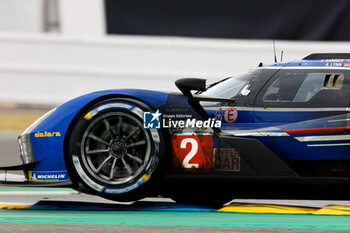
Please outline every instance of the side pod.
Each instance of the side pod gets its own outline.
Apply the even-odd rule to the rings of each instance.
[[[238,149],[241,153],[241,158],[251,169],[255,175],[262,176],[283,176],[294,177],[298,176],[295,172],[282,161],[270,150],[266,147],[263,143],[256,139],[231,136],[225,136],[220,136],[220,139],[230,147]]]

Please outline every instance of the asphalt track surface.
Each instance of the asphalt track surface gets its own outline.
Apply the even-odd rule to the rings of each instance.
[[[295,214],[273,214],[251,213],[232,213],[197,211],[113,211],[97,210],[92,207],[88,210],[70,209],[61,209],[16,210],[0,209],[0,233],[12,232],[82,232],[86,233],[91,232],[165,232],[169,233],[174,232],[249,232],[288,232],[292,233],[301,232],[350,232],[350,216]],[[99,205],[118,204],[98,197],[82,194],[70,189],[39,189],[17,188],[5,186],[0,186],[0,203],[16,203],[33,204],[44,201],[73,202]],[[16,140],[18,132],[0,132],[0,162],[1,166],[17,164],[20,162]],[[350,201],[314,201],[292,200],[234,200],[234,202],[255,203],[265,203],[291,205],[315,207],[320,207],[332,204],[350,205]],[[152,203],[157,202],[171,202],[171,199],[145,199],[144,201]]]

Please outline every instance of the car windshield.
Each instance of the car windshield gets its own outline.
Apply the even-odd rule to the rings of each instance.
[[[250,81],[255,77],[250,74],[241,74],[243,75],[239,75],[224,79],[211,85],[204,91],[199,93],[198,95],[203,96],[221,98],[232,98],[240,94],[243,94],[243,90],[248,90]],[[250,92],[245,92],[248,93]]]

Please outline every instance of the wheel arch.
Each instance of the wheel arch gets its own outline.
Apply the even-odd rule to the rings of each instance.
[[[64,139],[64,145],[63,145],[65,165],[70,178],[72,182],[74,188],[79,188],[80,190],[79,183],[79,178],[75,177],[72,166],[69,159],[69,148],[71,136],[75,126],[84,113],[85,113],[95,105],[99,104],[104,102],[116,100],[121,101],[127,101],[135,104],[149,111],[156,110],[140,99],[133,96],[124,95],[120,94],[112,94],[110,95],[106,95],[96,98],[85,105],[78,112],[70,123],[67,129],[67,132]],[[165,171],[168,166],[169,160],[166,155],[168,152],[166,146],[162,145],[163,156],[164,160],[164,169],[162,166],[159,170],[158,173],[164,174]],[[165,130],[161,130],[163,142],[168,141],[168,132],[165,132]]]
[[[64,155],[65,163],[69,176],[71,177],[71,171],[70,165],[67,159],[67,157],[69,153],[69,141],[73,130],[75,125],[78,121],[84,112],[85,112],[94,105],[103,101],[105,101],[118,98],[122,99],[126,99],[134,101],[136,101],[141,104],[147,106],[147,108],[152,109],[151,107],[138,98],[131,96],[120,94],[111,94],[102,96],[99,97],[94,99],[83,106],[78,112],[72,120],[69,125],[66,132],[63,145],[63,151]],[[73,182],[72,178],[71,181]]]

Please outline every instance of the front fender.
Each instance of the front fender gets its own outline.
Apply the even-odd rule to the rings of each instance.
[[[166,103],[168,98],[168,93],[143,90],[131,90],[123,89],[121,90],[113,90],[96,92],[81,96],[63,104],[60,106],[52,113],[32,130],[23,133],[29,134],[31,141],[33,161],[40,161],[37,167],[28,172],[28,180],[31,181],[55,182],[68,181],[69,179],[64,158],[64,145],[65,137],[69,136],[69,131],[68,130],[74,119],[83,108],[96,100],[115,96],[120,96],[137,99],[147,104],[155,110]]]

